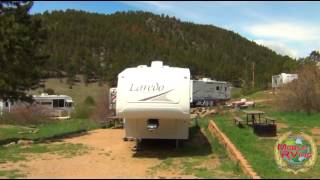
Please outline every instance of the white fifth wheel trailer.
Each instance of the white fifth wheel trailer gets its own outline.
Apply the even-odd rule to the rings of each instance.
[[[179,140],[184,139],[188,139],[189,135],[190,103],[190,70],[186,68],[183,68],[164,66],[161,61],[153,61],[150,67],[143,65],[136,67],[128,68],[121,72],[118,76],[116,107],[116,116],[124,119],[125,137],[128,138],[132,138],[140,140],[145,139],[174,139]]]
[[[298,75],[296,74],[292,74],[280,73],[282,74],[272,76],[272,88],[277,88],[292,81],[296,79],[298,79]]]
[[[208,78],[203,78],[199,80],[192,80],[191,86],[192,94],[191,105],[194,106],[212,106],[218,103],[218,102],[222,102],[230,99],[230,93],[231,87],[229,83],[222,81],[220,81],[212,80]]]

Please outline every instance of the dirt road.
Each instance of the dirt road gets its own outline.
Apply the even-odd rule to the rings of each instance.
[[[72,143],[80,143],[89,147],[91,149],[87,153],[69,158],[65,158],[58,155],[46,154],[42,154],[32,158],[27,161],[23,161],[15,163],[8,163],[4,165],[11,168],[18,169],[26,175],[26,178],[191,178],[193,177],[183,175],[178,172],[166,172],[162,174],[150,174],[149,169],[161,163],[161,159],[157,158],[156,156],[152,157],[134,157],[134,153],[130,150],[135,144],[129,141],[125,143],[122,139],[124,132],[122,129],[102,129],[90,132],[85,135],[66,139],[62,142]],[[60,142],[54,142],[57,143],[62,143]]]

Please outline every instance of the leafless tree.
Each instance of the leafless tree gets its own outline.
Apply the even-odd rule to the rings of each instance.
[[[307,112],[309,115],[313,112],[320,112],[320,71],[319,67],[309,64],[305,64],[298,72],[298,79],[279,88],[276,97],[276,103],[282,110],[293,111],[300,111]]]
[[[91,113],[90,118],[92,120],[96,122],[102,121],[104,119],[108,116],[111,116],[112,114],[111,110],[109,110],[109,101],[108,92],[104,92],[106,93],[101,93],[97,99],[96,103],[95,104],[94,108]]]

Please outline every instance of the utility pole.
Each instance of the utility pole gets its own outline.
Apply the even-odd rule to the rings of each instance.
[[[255,86],[255,62],[253,62],[252,65],[252,88],[256,87]]]

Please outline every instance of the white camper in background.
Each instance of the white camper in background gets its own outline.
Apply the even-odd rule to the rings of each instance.
[[[296,79],[298,79],[298,75],[296,74],[292,74],[280,73],[282,74],[272,76],[272,88],[277,88],[284,84],[288,83]]]
[[[4,102],[0,100],[0,116],[2,116],[4,111]]]
[[[5,100],[0,100],[0,113],[1,117],[4,113],[5,112],[11,112],[12,107],[14,107],[14,102],[8,101],[10,100],[4,101]]]
[[[49,95],[44,93],[40,95],[33,95],[33,98],[35,102],[35,104],[39,106],[43,114],[55,119],[69,119],[71,115],[71,113],[73,109],[73,105],[74,103],[71,97],[64,95]]]
[[[3,112],[4,104],[1,100],[0,102],[0,116],[2,116]]]
[[[190,70],[186,68],[181,68],[165,66],[161,61],[153,61],[150,67],[143,65],[136,67],[128,68],[121,72],[118,76],[116,107],[116,116],[124,119],[125,123],[124,125],[126,138],[145,139],[188,139],[189,133],[190,105]]]
[[[202,78],[204,79],[196,80],[192,80],[191,84],[192,94],[191,105],[194,106],[212,106],[217,103],[220,102],[225,101],[230,99],[230,93],[231,87],[229,83],[222,81],[210,80],[212,79],[206,78]]]

